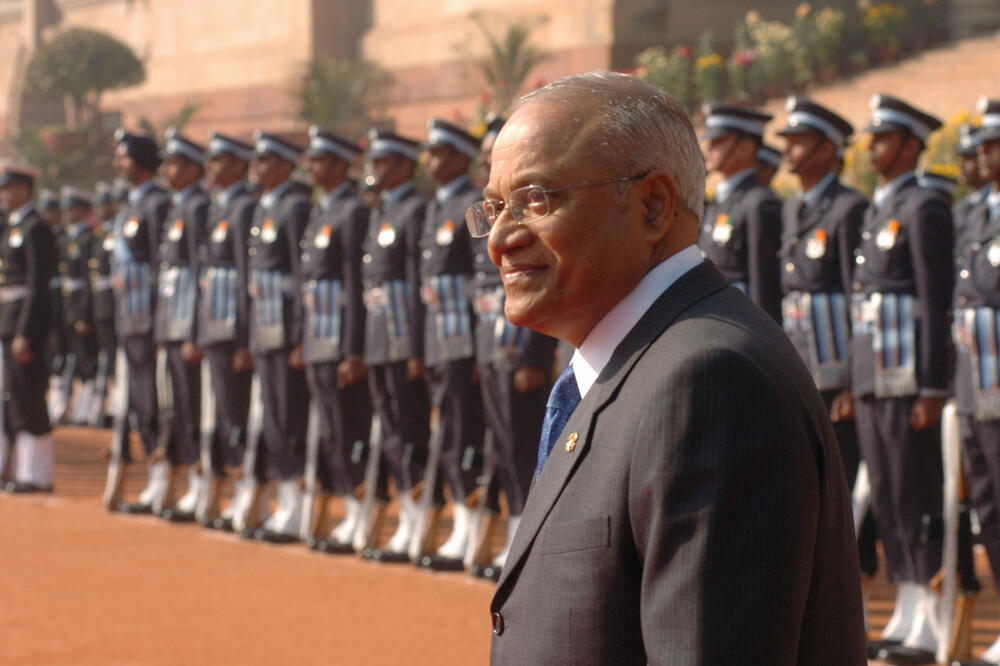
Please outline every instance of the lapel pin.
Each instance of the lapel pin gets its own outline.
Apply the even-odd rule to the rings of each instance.
[[[579,437],[578,433],[574,432],[569,435],[569,436],[567,441],[565,445],[565,450],[572,453],[576,446]]]

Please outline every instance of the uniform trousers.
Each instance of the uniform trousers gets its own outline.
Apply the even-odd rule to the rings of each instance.
[[[3,396],[5,407],[5,427],[8,436],[12,438],[18,432],[24,431],[35,436],[44,435],[51,431],[45,396],[48,385],[49,368],[43,354],[33,353],[33,359],[24,365],[14,360],[11,350],[12,338],[4,338],[3,345],[4,377]],[[30,342],[40,345],[44,340],[38,339]]]
[[[978,421],[963,413],[960,417],[960,429],[964,468],[969,499],[975,508],[980,526],[979,540],[985,547],[996,586],[1000,589],[1000,512],[1000,420]]]
[[[339,362],[331,361],[307,365],[306,372],[309,388],[319,412],[320,436],[319,459],[317,463],[317,474],[323,489],[338,495],[352,494],[363,482],[365,471],[365,453],[368,447],[372,413],[371,398],[366,384],[363,380],[342,388],[338,386],[337,366]]]
[[[867,462],[872,488],[872,511],[885,553],[890,582],[912,582],[924,584],[930,581],[940,567],[942,555],[942,536],[924,528],[925,517],[935,517],[941,514],[943,505],[943,473],[940,440],[940,427],[936,425],[921,431],[914,431],[909,424],[910,412],[915,397],[888,398],[876,399],[869,395],[855,400],[858,441],[862,458]]]
[[[427,380],[432,402],[438,409],[438,426],[441,444],[439,488],[442,480],[447,482],[453,501],[462,502],[474,491],[481,466],[484,429],[483,407],[480,394],[474,382],[475,370],[475,358],[449,361],[427,368]]]
[[[848,488],[853,491],[861,458],[859,449],[856,422],[852,420],[841,420],[833,423],[841,454]],[[858,533],[859,558],[861,563],[861,572],[869,576],[874,576],[878,567],[878,557],[876,544],[877,538],[874,521],[869,511],[865,517]],[[841,390],[835,389],[820,392],[828,413],[836,396]]]
[[[87,335],[79,335],[71,325],[65,327],[64,334],[66,341],[66,355],[72,354],[75,359],[75,367],[74,376],[84,381],[92,380],[95,376],[97,363],[97,344],[93,330]]]
[[[507,501],[508,509],[511,515],[518,515],[522,513],[537,461],[538,449],[547,398],[551,387],[547,384],[525,393],[518,392],[513,384],[514,370],[499,370],[493,365],[480,365],[480,384],[487,423],[493,432],[496,461],[496,473]]]
[[[129,379],[128,404],[130,412],[135,415],[135,425],[141,438],[146,455],[152,454],[157,445],[158,423],[158,406],[156,376],[156,351],[151,333],[127,336],[121,341],[125,350]]]
[[[188,363],[183,359],[181,351],[183,342],[169,342],[164,344],[166,353],[172,392],[173,412],[173,425],[168,455],[171,464],[179,466],[187,466],[195,464],[199,460],[200,441],[201,385],[199,364]]]
[[[271,481],[287,481],[297,479],[303,475],[305,442],[308,416],[309,394],[304,370],[291,368],[288,363],[290,351],[287,347],[254,354],[255,366],[260,379],[263,423],[262,435],[267,449],[267,473]]]
[[[249,408],[252,373],[249,371],[237,373],[233,370],[232,359],[237,348],[234,342],[226,342],[209,346],[204,349],[205,361],[208,365],[215,405],[216,435],[213,441],[212,462],[215,473],[221,476],[225,466],[236,468],[242,464],[246,441],[246,431]]]
[[[399,492],[409,492],[422,478],[427,456],[430,403],[426,384],[421,378],[409,382],[406,377],[406,360],[373,366],[369,370],[369,388],[375,410],[381,420],[382,440],[382,456]]]

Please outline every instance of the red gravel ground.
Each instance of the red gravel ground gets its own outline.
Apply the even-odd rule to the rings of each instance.
[[[104,512],[100,503],[106,463],[103,456],[110,437],[106,432],[64,427],[56,431],[57,452],[56,495],[49,497],[0,496],[0,665],[30,665],[325,664],[380,665],[463,665],[488,663],[490,634],[489,605],[493,585],[458,574],[437,574],[402,565],[376,565],[351,556],[316,555],[300,545],[269,546],[189,525],[173,525],[151,517],[134,517]],[[977,553],[977,564],[984,591],[977,601],[974,640],[977,655],[1000,631],[1000,610],[984,555]],[[880,574],[866,593],[873,638],[891,614],[893,590]],[[135,465],[126,478],[127,497],[133,497],[145,480],[142,465]]]
[[[101,457],[108,433],[78,429],[57,430],[57,495],[50,497],[0,496],[0,664],[144,665],[209,664],[487,664],[491,631],[488,607],[493,585],[461,575],[431,573],[400,565],[377,565],[352,557],[318,555],[301,546],[269,546],[191,526],[172,525],[151,517],[132,517],[104,512],[99,501],[105,463]],[[127,486],[132,495],[141,484],[141,474],[131,474]]]

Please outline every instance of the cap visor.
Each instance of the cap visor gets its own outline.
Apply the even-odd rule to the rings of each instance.
[[[794,135],[811,134],[813,133],[820,134],[819,130],[803,125],[793,126],[789,126],[781,129],[775,133],[779,136],[785,136]]]
[[[701,139],[710,141],[724,137],[735,132],[735,130],[723,127],[717,127],[713,128],[705,128],[702,132],[700,136]]]

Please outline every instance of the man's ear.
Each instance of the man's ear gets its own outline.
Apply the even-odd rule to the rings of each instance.
[[[670,176],[661,171],[653,171],[645,178],[641,184],[643,196],[644,220],[647,228],[647,232],[653,236],[652,240],[657,241],[663,237],[671,227],[677,207],[678,198],[676,186]]]

